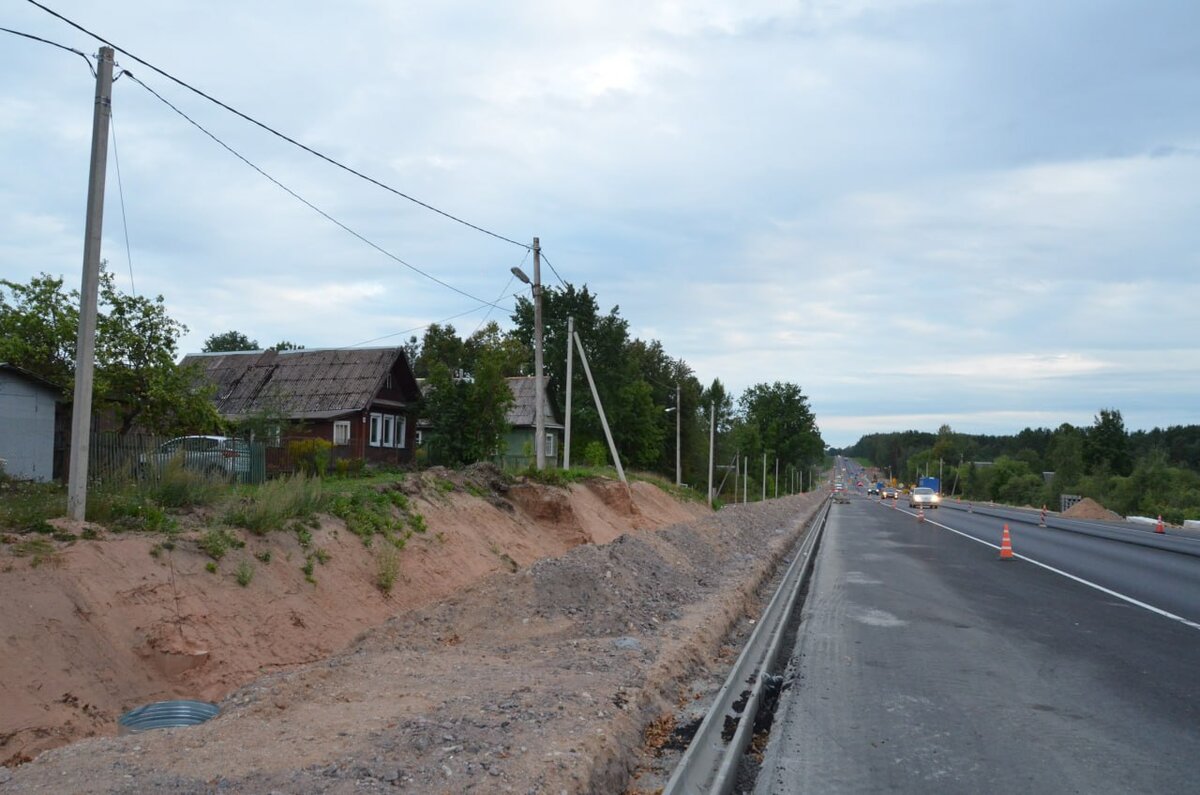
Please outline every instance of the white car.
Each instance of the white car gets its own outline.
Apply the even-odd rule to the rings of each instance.
[[[909,496],[909,507],[914,508],[921,507],[938,508],[940,503],[940,495],[932,489],[927,487],[917,487],[912,490]]]
[[[162,444],[155,451],[141,455],[139,459],[139,470],[143,476],[154,476],[161,472],[171,460],[178,459],[184,467],[214,476],[229,478],[244,478],[250,469],[250,446],[243,440],[219,436],[186,436],[176,438]]]

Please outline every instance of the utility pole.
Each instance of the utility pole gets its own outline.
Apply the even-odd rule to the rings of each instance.
[[[618,476],[622,483],[628,485],[626,477],[607,420],[606,415],[592,376],[586,355],[579,336],[576,332],[574,336],[584,370],[601,423]]]
[[[762,491],[762,500],[765,501],[766,497],[766,488],[767,466],[767,455],[764,450],[763,457]]]
[[[713,476],[713,464],[715,433],[715,414],[716,402],[714,398],[710,404],[710,439],[709,452],[708,475],[708,504],[711,509],[713,498],[712,490]]]
[[[533,237],[534,281],[532,286],[534,297],[536,405],[535,411],[536,455],[536,468],[540,471],[545,469],[545,424],[544,407],[545,399],[543,377],[543,338],[542,315],[542,287],[540,277],[540,245],[538,237]]]
[[[748,503],[748,468],[749,456],[743,462],[743,503]]]
[[[735,505],[738,501],[739,489],[739,479],[741,468],[740,451],[735,453],[734,466],[734,471],[735,479],[733,489],[734,501]]]
[[[76,352],[76,371],[72,417],[68,477],[68,515],[73,520],[84,521],[86,509],[94,367],[95,333],[97,321],[98,287],[108,140],[111,112],[111,99],[114,50],[110,47],[100,47],[99,53],[94,106],[92,142],[86,211],[84,253],[80,294],[80,308]]]
[[[778,499],[779,493],[779,460],[777,456],[775,464],[775,474],[774,493],[774,497]]]
[[[680,386],[677,381],[676,388],[676,393],[675,410],[677,422],[676,426],[676,487],[682,486],[681,471],[681,417]]]
[[[570,469],[571,419],[573,374],[573,339],[574,333],[573,316],[568,316],[567,354],[566,373],[565,414],[563,469]]]

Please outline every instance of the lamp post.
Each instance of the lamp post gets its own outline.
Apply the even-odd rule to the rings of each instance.
[[[679,383],[676,386],[676,397],[675,406],[666,408],[665,413],[675,412],[676,416],[676,444],[675,448],[676,458],[676,486],[682,486],[681,475],[681,449],[680,444],[681,436],[680,388]]]
[[[524,283],[531,284],[534,301],[535,349],[535,437],[536,467],[539,471],[545,469],[545,448],[544,439],[545,433],[543,367],[542,288],[540,278],[540,245],[538,237],[534,237],[532,247],[534,258],[534,276],[532,282],[524,272],[518,267],[511,268],[511,272]]]

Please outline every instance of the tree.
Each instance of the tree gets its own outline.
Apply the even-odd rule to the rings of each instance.
[[[778,457],[781,461],[805,466],[822,460],[825,447],[807,400],[797,384],[776,382],[770,385],[763,383],[748,388],[738,400],[746,423],[756,428],[763,449],[746,452],[760,455],[765,452],[771,457]]]
[[[127,296],[117,290],[112,274],[101,267],[95,353],[94,410],[111,412],[122,435],[137,427],[156,433],[173,434],[215,430],[222,423],[198,371],[175,364],[178,340],[188,329],[167,315],[162,297]],[[63,280],[43,274],[24,285],[3,281],[12,298],[0,297],[0,357],[62,386],[67,400],[73,395],[74,353],[78,324],[79,291],[63,291]]]
[[[1085,436],[1083,454],[1085,463],[1092,474],[1112,474],[1127,477],[1133,470],[1133,461],[1128,449],[1128,439],[1120,411],[1115,409],[1102,409],[1094,419],[1094,423]]]
[[[281,351],[298,350],[304,350],[305,346],[285,340],[283,340],[270,347],[268,350],[272,350],[277,352]]]
[[[235,330],[231,330],[220,334],[212,334],[205,342],[201,352],[233,352],[259,350],[258,342],[249,338],[241,332]]]
[[[446,364],[438,361],[431,362],[425,393],[424,414],[434,426],[429,436],[428,447],[432,463],[459,465],[489,460],[499,452],[508,427],[505,416],[514,399],[500,367],[501,357],[493,352],[487,352],[478,361],[474,378],[455,378]]]
[[[431,377],[434,363],[439,363],[448,368],[452,375],[463,368],[464,343],[457,335],[454,326],[434,323],[427,327],[419,353],[412,363],[413,372],[416,377]]]

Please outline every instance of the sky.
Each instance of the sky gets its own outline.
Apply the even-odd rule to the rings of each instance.
[[[114,84],[102,252],[123,291],[163,296],[170,315],[188,326],[179,354],[199,351],[209,335],[235,329],[267,346],[285,339],[311,348],[398,344],[430,323],[448,321],[465,337],[489,319],[509,328],[511,307],[530,288],[510,278],[512,266],[532,273],[531,241],[541,239],[544,283],[588,285],[605,311],[616,306],[635,337],[660,340],[668,356],[685,359],[703,384],[718,378],[735,394],[756,383],[793,382],[808,396],[826,443],[845,447],[865,433],[907,430],[1014,433],[1028,426],[1089,425],[1102,407],[1120,409],[1128,429],[1200,423],[1200,53],[1200,5],[1189,0],[603,0],[411,3],[397,0],[184,2],[47,0],[44,4],[144,61],[385,185],[495,234],[484,234],[336,168],[228,112],[119,52],[116,63],[263,171],[354,233],[318,214],[221,147],[126,75]],[[0,278],[23,283],[43,271],[79,284],[95,80],[80,56],[0,31]],[[93,55],[100,43],[25,0],[3,0],[0,24]]]

